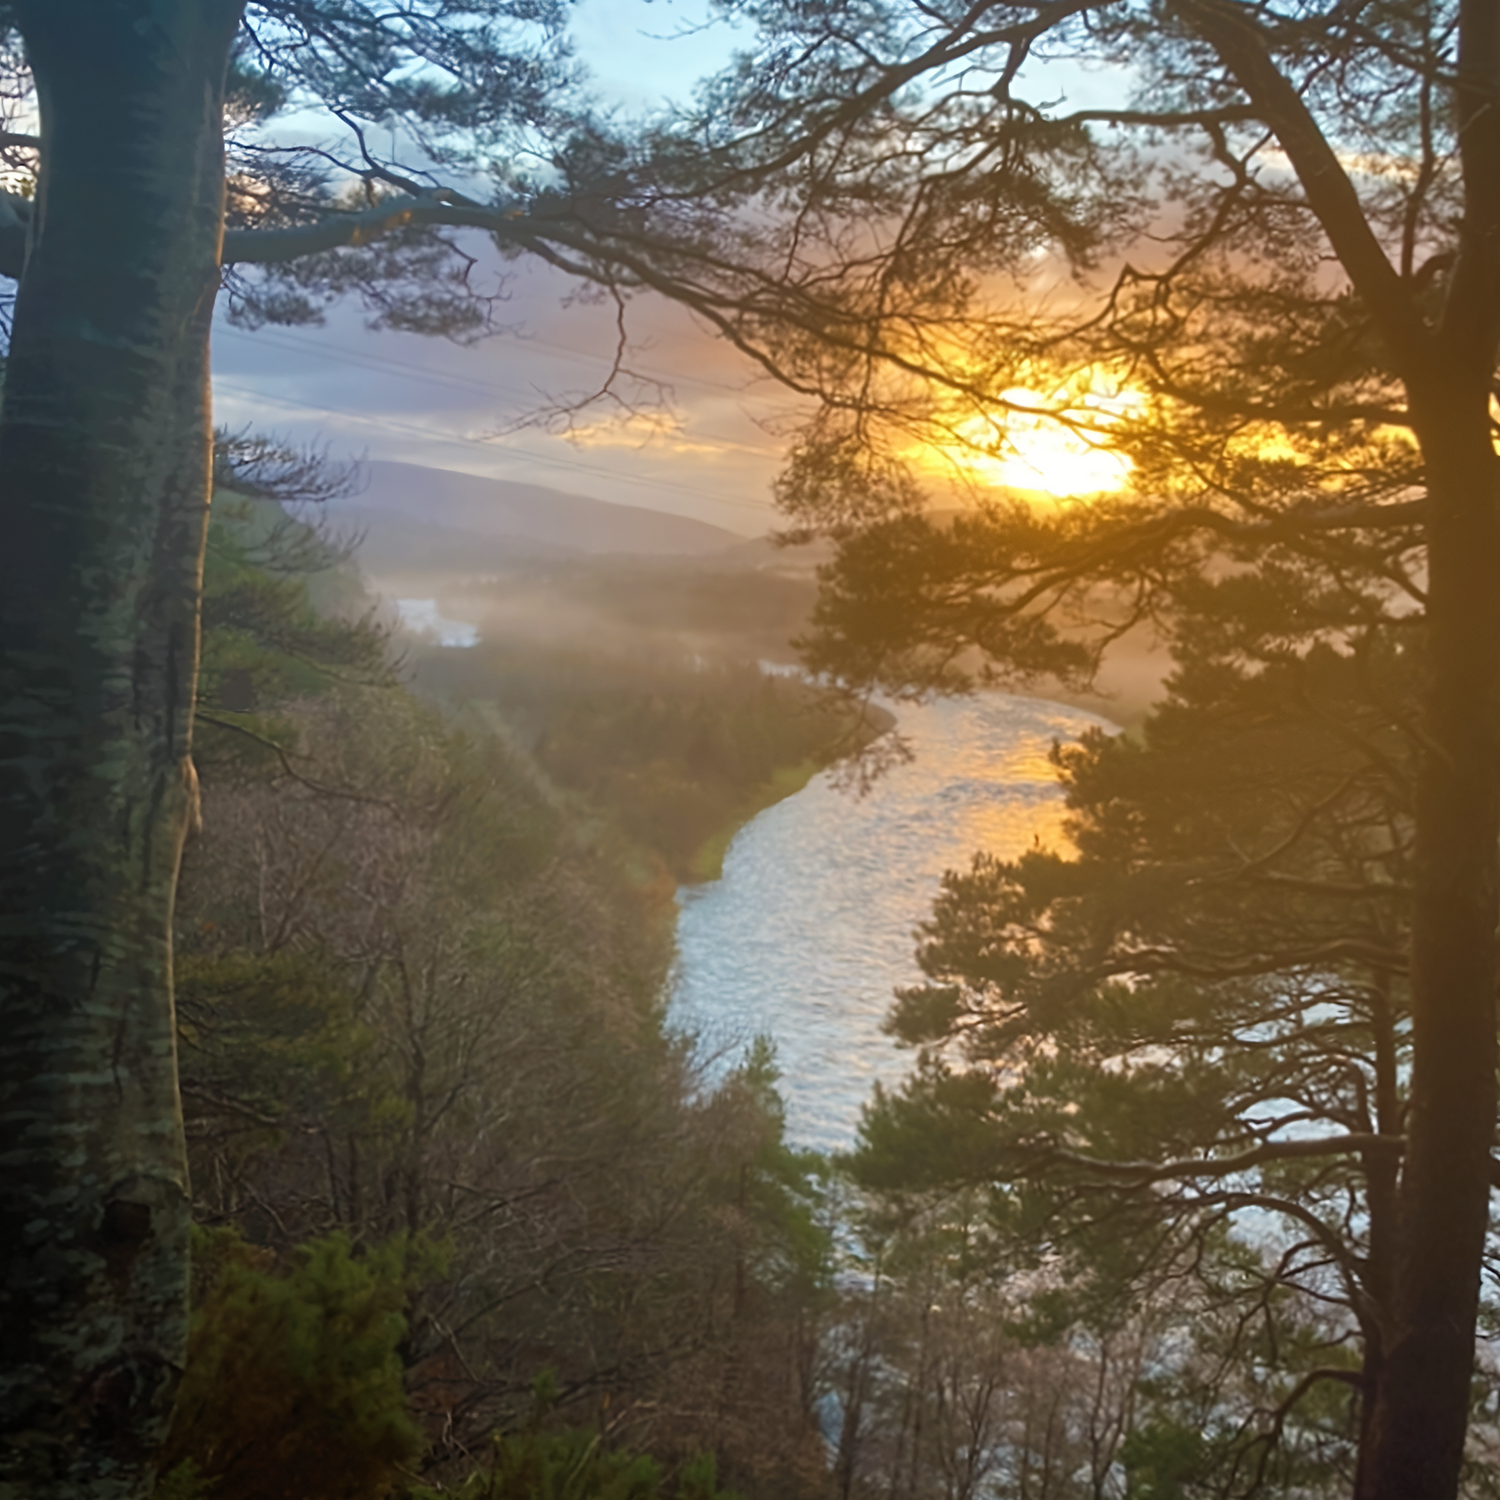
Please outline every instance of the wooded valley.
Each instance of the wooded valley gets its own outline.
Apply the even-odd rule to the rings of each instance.
[[[704,831],[753,807],[782,771],[847,747],[845,711],[753,666],[609,658],[502,643],[396,659],[347,554],[271,499],[220,491],[210,536],[199,740],[204,829],[188,846],[176,918],[180,1068],[194,1191],[194,1315],[189,1360],[156,1495],[356,1497],[957,1497],[1341,1493],[1359,1456],[1359,1364],[1376,1356],[1366,1284],[1381,1277],[1390,1139],[1407,1047],[1385,909],[1401,849],[1357,831],[1396,825],[1326,722],[1352,723],[1362,690],[1329,658],[1317,684],[1225,675],[1200,624],[1165,703],[1137,733],[1058,752],[1079,853],[1040,852],[950,878],[922,951],[931,986],[904,993],[891,1025],[911,1045],[962,1035],[965,1067],[927,1050],[907,1089],[872,1099],[856,1150],[833,1161],[787,1145],[770,1043],[716,1061],[665,1024],[675,887]],[[1228,878],[1208,836],[1175,812],[1188,775],[1212,829],[1243,821],[1247,838],[1308,796],[1320,814],[1316,881],[1267,860],[1261,881]],[[1366,1140],[1362,1161],[1267,1142],[1290,1110]],[[1472,1493],[1488,1493],[1497,1385],[1485,1360],[1471,1434]],[[1352,934],[1349,890],[1326,883],[1332,851],[1391,871],[1359,898],[1369,931]],[[1284,933],[1272,958],[1235,948],[1251,924]],[[639,789],[654,781],[689,812],[662,820]],[[1111,967],[1142,975],[1144,947],[1158,954],[1155,976],[1122,989]],[[1357,940],[1368,978],[1333,952]],[[1246,621],[1276,604],[1243,598]]]

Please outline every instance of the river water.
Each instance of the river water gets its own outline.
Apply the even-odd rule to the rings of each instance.
[[[671,1011],[673,1021],[701,1033],[710,1051],[732,1064],[750,1037],[765,1032],[776,1042],[791,1141],[825,1150],[848,1148],[873,1082],[898,1083],[911,1061],[879,1028],[897,986],[915,982],[914,928],[927,916],[945,870],[967,867],[976,849],[1016,856],[1036,842],[1056,848],[1061,842],[1061,793],[1048,756],[1052,745],[1107,722],[1076,708],[989,692],[972,698],[893,708],[916,758],[887,772],[864,797],[838,789],[826,774],[758,816],[734,838],[718,881],[679,892],[679,969]]]

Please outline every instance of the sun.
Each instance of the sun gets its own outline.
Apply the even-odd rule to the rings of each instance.
[[[1002,392],[994,414],[973,415],[951,426],[952,437],[914,454],[923,467],[957,471],[981,485],[1048,494],[1057,499],[1078,499],[1118,492],[1127,484],[1134,463],[1110,443],[1110,430],[1126,413],[1142,404],[1142,398],[1130,391],[1102,391],[1074,386],[1047,394],[1017,387]]]

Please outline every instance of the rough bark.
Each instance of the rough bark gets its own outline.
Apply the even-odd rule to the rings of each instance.
[[[1500,902],[1500,475],[1490,414],[1500,323],[1500,128],[1493,102],[1500,79],[1500,15],[1490,0],[1461,0],[1457,82],[1454,91],[1465,199],[1452,278],[1427,360],[1405,371],[1415,432],[1422,447],[1428,482],[1428,691],[1424,719],[1426,742],[1416,789],[1416,886],[1412,922],[1413,1066],[1400,1197],[1392,1335],[1371,1410],[1362,1500],[1449,1500],[1458,1493],[1468,1415],[1496,1120],[1496,990]]]
[[[1500,909],[1500,795],[1495,768],[1500,762],[1500,525],[1496,465],[1481,391],[1455,392],[1450,416],[1420,424],[1430,466],[1429,587],[1430,682],[1425,724],[1428,743],[1418,774],[1416,817],[1417,885],[1412,918],[1413,1059],[1404,1164],[1401,1175],[1391,1337],[1370,1412],[1358,1500],[1450,1500],[1458,1491],[1472,1380],[1481,1262],[1489,1218],[1490,1158],[1496,1120],[1496,924]]]
[[[1370,1151],[1362,1156],[1369,1224],[1364,1279],[1367,1301],[1357,1309],[1364,1343],[1361,1370],[1358,1449],[1354,1489],[1356,1500],[1370,1492],[1373,1482],[1374,1416],[1377,1394],[1385,1378],[1385,1348],[1393,1303],[1400,1158],[1391,1151]],[[1398,1139],[1403,1133],[1395,1010],[1391,1004],[1392,977],[1387,971],[1374,974],[1370,991],[1374,1070],[1374,1125],[1381,1135]]]
[[[5,1041],[0,1072],[0,1496],[124,1497],[147,1493],[185,1344],[188,1206],[175,1063],[169,923],[180,851],[196,798],[189,750],[210,455],[207,349],[223,214],[222,89],[241,0],[23,0],[14,7],[38,82],[44,146],[42,175],[10,353],[0,433],[0,990]]]

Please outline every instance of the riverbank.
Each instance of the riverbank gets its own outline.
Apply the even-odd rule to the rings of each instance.
[[[1128,635],[1111,647],[1096,679],[1096,692],[1074,692],[1057,685],[1028,686],[1019,695],[1081,710],[1108,720],[1128,733],[1139,728],[1165,693],[1165,680],[1174,665],[1169,653],[1156,642]],[[721,879],[724,857],[736,834],[759,814],[803,789],[825,764],[809,758],[797,765],[778,767],[767,784],[758,789],[696,849],[687,864],[682,883],[693,887]],[[883,709],[872,709],[883,721],[871,740],[899,725],[900,717]]]
[[[711,882],[721,877],[724,856],[737,833],[762,812],[803,790],[813,778],[831,763],[826,757],[807,757],[799,762],[776,767],[767,781],[753,791],[724,823],[703,841],[690,859],[684,884],[695,885]],[[863,748],[898,726],[898,717],[884,708],[867,704],[862,710],[865,729],[861,737]]]
[[[1061,688],[1028,690],[1029,695],[1079,708],[1109,719],[1127,731],[1136,730],[1165,695],[1165,682],[1175,665],[1168,649],[1144,632],[1136,631],[1128,633],[1109,647],[1096,677],[1094,692],[1070,692]]]
[[[479,705],[560,794],[569,797],[679,884],[716,879],[733,834],[759,813],[800,789],[847,746],[880,736],[895,722],[888,714],[864,714],[793,676],[765,672],[754,662],[717,661],[679,652],[631,655],[607,649],[549,646],[538,641],[485,640],[469,649],[414,653],[417,678],[428,691],[445,703]]]
[[[684,884],[695,885],[708,883],[721,878],[724,856],[737,833],[762,812],[802,790],[823,767],[818,761],[807,759],[796,765],[777,769],[767,784],[735,811],[729,819],[698,847],[690,859]]]

